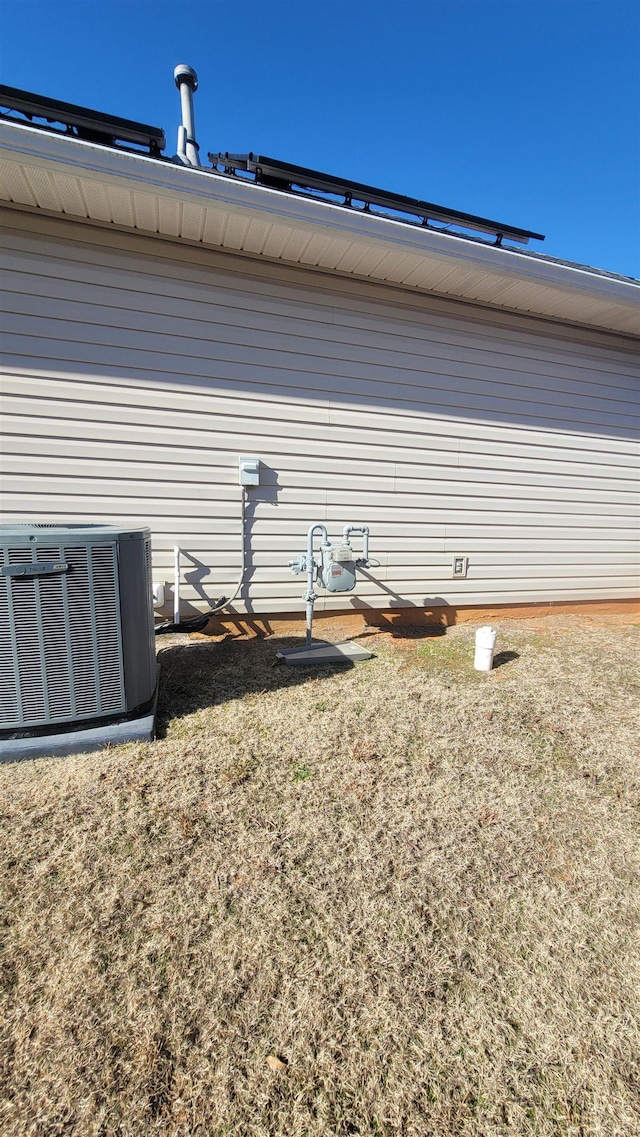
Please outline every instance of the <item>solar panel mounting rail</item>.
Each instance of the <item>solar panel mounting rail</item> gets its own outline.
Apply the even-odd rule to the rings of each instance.
[[[117,116],[111,116],[72,104],[38,95],[0,84],[0,118],[17,121],[14,117],[15,112],[25,115],[31,125],[57,133],[66,133],[83,140],[126,150],[120,143],[146,147],[152,157],[161,158],[161,152],[166,146],[164,131],[160,128],[125,119]],[[58,131],[54,126],[30,122],[35,118],[44,119],[47,124],[60,123],[66,131]]]
[[[250,152],[244,155],[220,152],[207,155],[215,171],[236,177],[238,171],[253,174],[256,182],[265,186],[293,193],[301,191],[317,191],[343,197],[342,205],[354,208],[353,201],[364,203],[359,212],[371,213],[371,206],[407,215],[397,219],[407,222],[410,216],[419,218],[419,222],[408,222],[428,227],[433,221],[493,236],[498,247],[506,239],[526,246],[531,239],[545,240],[541,234],[460,211],[449,209],[418,199],[383,190]]]

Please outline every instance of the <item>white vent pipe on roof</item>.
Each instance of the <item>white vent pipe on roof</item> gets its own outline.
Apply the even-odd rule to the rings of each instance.
[[[193,94],[199,85],[196,71],[184,63],[176,67],[174,71],[174,80],[180,92],[182,124],[178,129],[177,157],[185,164],[196,168],[200,167],[199,148],[195,138],[195,125],[193,105]]]

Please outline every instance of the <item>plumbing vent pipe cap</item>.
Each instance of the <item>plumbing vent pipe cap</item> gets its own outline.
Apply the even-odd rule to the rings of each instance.
[[[184,64],[179,64],[174,70],[174,79],[177,87],[179,88],[183,82],[187,83],[192,91],[197,90],[198,84],[198,79],[196,71],[188,65]]]
[[[494,649],[497,636],[497,630],[491,626],[482,626],[477,630],[475,639],[476,647]]]
[[[474,668],[479,671],[491,671],[493,666],[493,658],[497,634],[496,629],[490,626],[483,626],[476,631],[475,648]]]

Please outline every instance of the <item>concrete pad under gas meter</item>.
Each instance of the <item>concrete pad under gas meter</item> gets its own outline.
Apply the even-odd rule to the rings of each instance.
[[[331,663],[342,663],[357,662],[373,658],[373,653],[359,645],[352,642],[348,642],[341,644],[315,644],[310,647],[305,647],[285,650],[277,653],[276,658],[290,665],[302,666],[309,665],[321,665]]]

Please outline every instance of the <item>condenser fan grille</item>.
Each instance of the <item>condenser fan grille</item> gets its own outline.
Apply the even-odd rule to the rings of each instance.
[[[70,566],[66,572],[40,576],[0,576],[0,709],[3,727],[23,727],[116,714],[126,709],[119,608],[117,554],[116,542],[73,546],[49,543],[45,544],[32,547],[11,547],[3,549],[3,563],[62,562]]]

